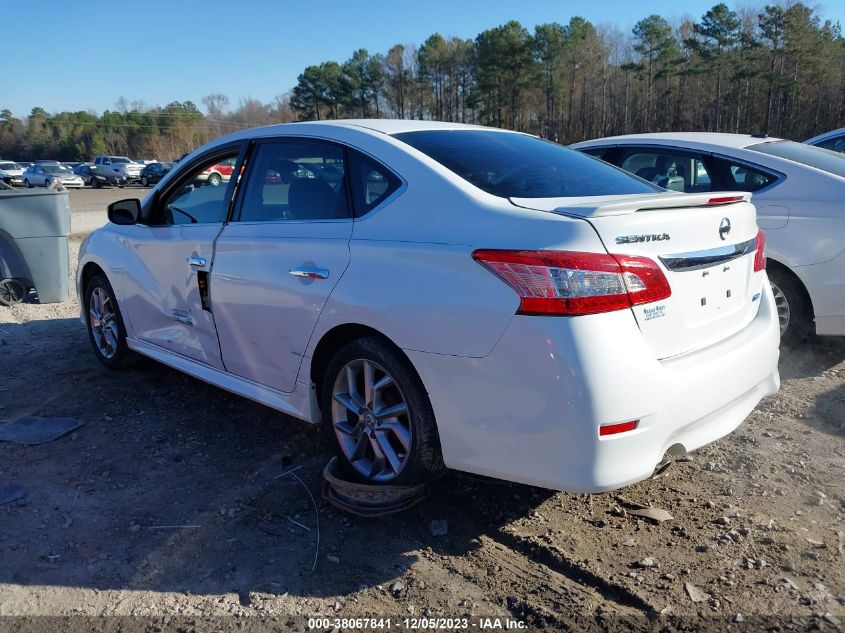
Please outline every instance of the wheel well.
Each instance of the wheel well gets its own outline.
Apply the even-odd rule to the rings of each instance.
[[[105,276],[105,273],[100,266],[93,262],[89,262],[84,267],[82,271],[81,282],[81,290],[84,296],[85,289],[90,279],[95,275],[99,273]]]
[[[806,301],[810,311],[811,317],[815,316],[812,300],[802,280],[787,266],[768,257],[766,266],[767,270],[772,269],[777,271],[780,273],[793,279],[802,293]]]
[[[359,324],[344,324],[333,328],[324,334],[316,347],[312,356],[310,378],[316,387],[318,400],[319,401],[323,377],[332,359],[339,350],[350,342],[364,337],[375,336],[394,348],[404,356],[404,352],[392,341],[382,333],[370,327]]]

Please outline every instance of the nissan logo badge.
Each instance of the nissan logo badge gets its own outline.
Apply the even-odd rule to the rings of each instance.
[[[719,235],[722,240],[725,240],[730,232],[731,228],[731,224],[729,218],[725,217],[721,221],[718,229]]]

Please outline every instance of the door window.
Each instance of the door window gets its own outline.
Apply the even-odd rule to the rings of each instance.
[[[372,210],[386,199],[401,186],[402,181],[388,169],[373,159],[357,151],[350,150],[350,160],[351,185],[356,217],[360,217]]]
[[[346,171],[343,148],[335,145],[319,142],[297,140],[265,143],[259,144],[252,159],[239,219],[242,222],[293,221],[339,219],[351,217],[346,188]]]
[[[230,187],[220,181],[208,177],[208,170],[214,165],[226,160],[237,160],[238,150],[233,150],[231,154],[221,156],[219,155],[192,168],[186,176],[180,179],[181,184],[168,194],[160,208],[158,225],[172,225],[218,223],[225,221],[228,213],[229,203],[231,198]]]
[[[712,182],[711,176],[704,162],[693,154],[655,150],[647,151],[629,151],[625,156],[620,166],[625,170],[668,190],[690,193],[710,191]]]

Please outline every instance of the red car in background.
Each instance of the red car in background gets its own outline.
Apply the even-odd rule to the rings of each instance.
[[[236,158],[230,158],[214,165],[200,173],[195,179],[201,182],[206,182],[210,185],[216,186],[224,182],[228,182],[233,172],[236,161]]]

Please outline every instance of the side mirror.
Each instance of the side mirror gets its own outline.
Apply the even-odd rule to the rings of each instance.
[[[118,225],[132,225],[137,223],[141,216],[141,203],[139,199],[124,199],[110,204],[107,208],[107,213],[109,221]]]

